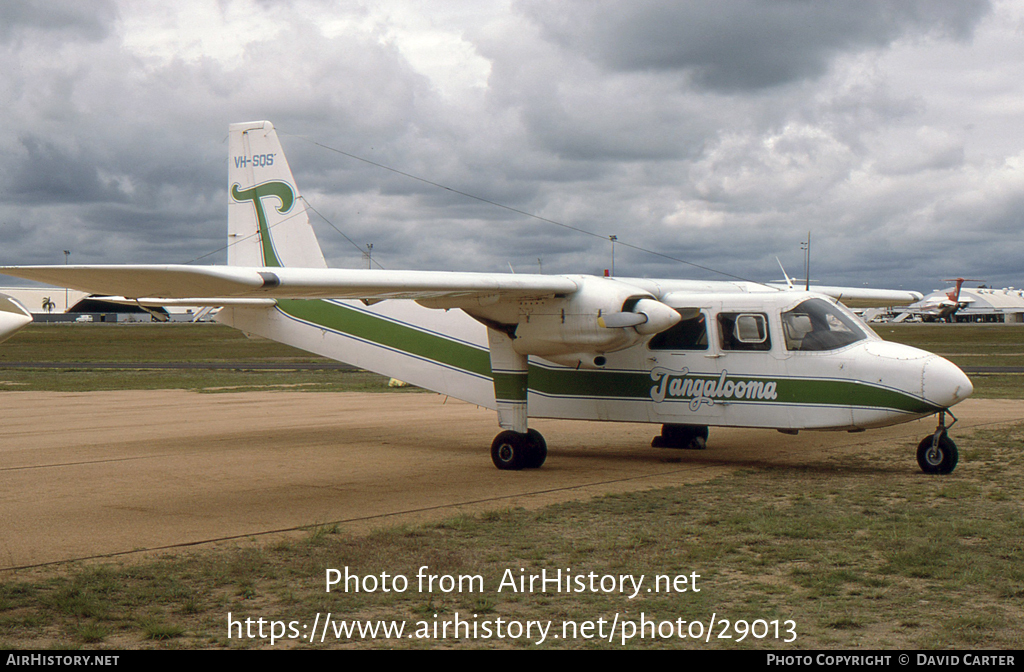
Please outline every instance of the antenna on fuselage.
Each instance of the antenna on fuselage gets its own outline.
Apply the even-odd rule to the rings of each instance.
[[[793,284],[792,280],[788,275],[783,266],[779,258],[776,257],[777,262],[779,265],[786,283],[789,289],[793,289]]]

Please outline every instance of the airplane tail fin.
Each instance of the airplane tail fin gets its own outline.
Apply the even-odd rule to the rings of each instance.
[[[959,277],[952,279],[944,279],[943,282],[954,282],[956,283],[954,291],[946,294],[948,298],[955,303],[959,304],[959,298],[963,284],[968,281],[975,282],[983,282],[980,280],[970,279]]]
[[[229,128],[228,211],[228,264],[234,266],[301,267],[326,268],[326,262],[307,215],[305,202],[301,197],[274,127],[268,120],[231,124]]]
[[[495,407],[495,394],[485,328],[467,314],[430,309],[410,299],[363,303],[357,299],[257,299],[252,302],[220,298],[216,294],[209,300],[220,304],[215,320],[250,334],[254,334],[480,405]],[[306,213],[307,207],[299,192],[273,125],[266,121],[231,124],[229,132],[228,205],[228,262],[231,266],[326,268],[326,263]],[[273,271],[263,274],[266,283]]]

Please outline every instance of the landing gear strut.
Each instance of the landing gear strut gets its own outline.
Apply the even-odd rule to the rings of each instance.
[[[923,472],[930,474],[949,474],[954,470],[958,462],[958,451],[956,445],[949,437],[947,431],[957,420],[953,414],[947,410],[939,413],[938,427],[934,433],[922,439],[917,448],[917,461]],[[952,423],[945,425],[945,416],[947,412],[953,419]]]
[[[509,430],[503,431],[497,435],[492,443],[491,451],[492,461],[497,468],[503,470],[520,470],[526,468],[539,468],[545,462],[547,454],[546,442],[541,434],[537,430],[529,429],[526,433],[522,433]]]
[[[651,447],[697,450],[702,450],[706,448],[706,444],[709,434],[709,430],[707,426],[679,424],[663,424],[661,434],[652,440]]]

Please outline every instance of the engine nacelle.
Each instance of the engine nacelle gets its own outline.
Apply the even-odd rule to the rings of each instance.
[[[655,299],[640,299],[633,308],[633,314],[644,316],[645,320],[634,327],[639,334],[646,336],[652,336],[668,329],[680,322],[681,316],[678,311]]]
[[[522,307],[513,342],[513,349],[521,355],[535,355],[566,366],[599,368],[605,364],[604,355],[631,347],[672,326],[680,320],[678,312],[653,298],[650,294],[611,279],[589,277],[582,280],[580,290],[565,298],[544,300]]]
[[[6,340],[16,332],[27,325],[32,322],[32,316],[22,305],[10,297],[0,293],[0,341]]]

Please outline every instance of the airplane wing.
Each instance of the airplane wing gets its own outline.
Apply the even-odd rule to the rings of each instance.
[[[905,305],[921,300],[924,296],[919,292],[913,291],[834,286],[811,285],[810,290],[839,300],[849,307],[876,307]],[[773,287],[784,290],[793,288],[780,283],[768,283]]]
[[[128,300],[145,299],[190,299],[189,305],[198,305],[195,300],[206,299],[203,305],[242,304],[242,299],[303,299],[320,298],[381,300],[390,299],[415,299],[439,308],[470,307],[499,300],[528,300],[570,295],[580,289],[580,283],[570,277],[553,275],[422,271],[390,271],[370,269],[165,265],[56,265],[0,267],[1,274]],[[920,300],[919,292],[848,287],[812,286],[812,290],[841,300],[848,305],[898,305]],[[768,284],[779,290],[792,290],[784,285]]]
[[[317,298],[378,300],[391,299],[429,300],[433,307],[461,307],[493,302],[500,298],[508,300],[537,299],[575,293],[580,285],[568,277],[551,275],[349,269],[166,265],[70,266],[26,266],[0,267],[0,274],[8,275],[97,294],[132,299],[191,299],[190,305],[196,305],[195,299],[209,298],[227,303],[240,299],[302,299]]]

